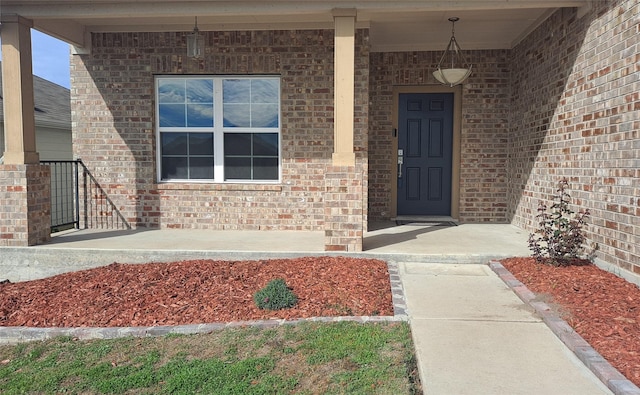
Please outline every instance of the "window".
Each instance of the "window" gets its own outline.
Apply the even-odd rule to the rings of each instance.
[[[159,181],[238,182],[274,182],[280,179],[280,82],[278,77],[173,77],[156,77],[158,152]]]

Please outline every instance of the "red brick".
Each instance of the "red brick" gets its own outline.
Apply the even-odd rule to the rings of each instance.
[[[593,9],[581,18],[577,18],[576,11],[555,13],[513,49],[511,55],[512,75],[511,112],[514,116],[511,126],[509,208],[508,213],[514,224],[532,231],[536,225],[533,215],[539,199],[548,204],[561,177],[569,177],[572,203],[581,202],[571,209],[589,208],[592,214],[587,223],[588,243],[600,243],[597,258],[621,267],[629,266],[633,260],[628,251],[629,245],[640,245],[639,225],[636,220],[640,210],[631,206],[639,193],[637,179],[637,143],[638,117],[628,105],[637,101],[640,82],[626,77],[628,64],[637,64],[638,43],[626,39],[634,33],[634,27],[618,16],[618,10],[623,10],[632,19],[635,2],[627,0],[594,3]],[[601,52],[595,48],[607,48],[611,50]],[[538,54],[534,62],[530,56]],[[622,59],[614,63],[610,59]]]

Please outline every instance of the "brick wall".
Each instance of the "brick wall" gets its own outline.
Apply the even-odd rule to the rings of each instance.
[[[81,158],[133,227],[238,229],[324,230],[324,178],[333,150],[333,30],[299,31],[203,32],[206,42],[204,59],[196,60],[186,58],[186,33],[101,33],[92,35],[92,54],[74,56],[72,62],[72,107],[74,154]],[[277,185],[225,184],[157,184],[156,177],[154,114],[154,74],[281,74],[282,140],[282,183]],[[358,30],[356,39],[357,87],[354,143],[359,165],[366,168],[367,144],[368,30]],[[366,189],[361,201],[366,201]]]
[[[355,166],[329,166],[325,178],[326,189],[325,200],[325,250],[330,251],[344,251],[357,252],[362,251],[363,235],[366,228],[364,217],[366,220],[366,201],[362,200],[362,195],[366,195],[366,185],[363,181],[366,177],[366,168],[359,164]]]
[[[587,207],[592,214],[587,230],[590,243],[598,243],[600,248],[597,258],[640,274],[640,132],[640,25],[638,21],[640,6],[636,0],[617,0],[606,2],[592,2],[593,9],[580,18],[576,10],[567,9],[557,12],[513,50],[511,66],[513,75],[512,110],[509,171],[509,214],[513,223],[530,231],[534,229],[534,218],[539,200],[548,201],[555,192],[557,182],[564,177],[568,177],[574,210]]]
[[[463,85],[460,178],[460,222],[489,222],[498,223],[507,221],[507,145],[509,134],[510,85],[508,51],[495,50],[491,51],[469,51],[464,53],[468,61],[473,64],[473,73]],[[371,53],[370,85],[369,180],[369,218],[374,219],[389,219],[391,210],[391,185],[396,179],[394,157],[391,147],[393,136],[392,110],[395,105],[392,94],[394,86],[429,85],[438,84],[432,75],[442,52],[399,52],[395,53]]]
[[[50,239],[50,167],[36,164],[20,165],[7,165],[0,165],[0,217],[0,246],[29,246],[44,243]]]

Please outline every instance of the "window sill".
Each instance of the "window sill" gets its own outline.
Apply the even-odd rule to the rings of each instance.
[[[235,183],[216,184],[212,183],[158,183],[156,188],[160,191],[167,190],[183,190],[206,191],[274,191],[278,192],[282,191],[282,184],[267,184]]]

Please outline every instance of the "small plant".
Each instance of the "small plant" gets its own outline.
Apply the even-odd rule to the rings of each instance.
[[[283,279],[279,278],[271,281],[262,289],[256,292],[253,297],[254,301],[258,308],[262,309],[277,310],[293,307],[297,302],[297,297],[287,285]]]
[[[565,179],[561,179],[557,190],[558,194],[553,199],[557,200],[551,207],[551,213],[547,212],[547,207],[543,202],[539,202],[537,219],[539,228],[536,232],[530,234],[528,242],[533,257],[540,262],[545,261],[555,266],[563,266],[571,264],[584,250],[584,243],[586,238],[583,232],[583,228],[590,213],[588,209],[575,213],[569,208],[570,196],[566,190],[569,182]],[[571,220],[570,215],[575,215]]]

